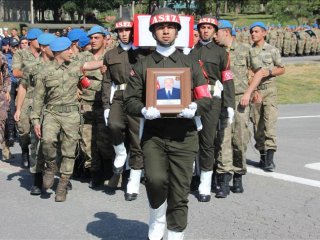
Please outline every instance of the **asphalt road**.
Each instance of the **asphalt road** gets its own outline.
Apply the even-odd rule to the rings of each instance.
[[[317,56],[311,56],[295,57],[282,57],[282,60],[284,64],[290,64],[307,63],[320,63],[320,57],[319,55]]]
[[[199,203],[192,193],[189,197],[189,222],[184,239],[320,239],[320,169],[307,168],[306,164],[320,163],[320,104],[308,104],[304,105],[280,105],[280,114],[278,124],[278,150],[275,156],[275,160],[277,167],[275,173],[266,173],[255,167],[259,159],[258,153],[253,149],[253,140],[248,147],[248,173],[244,178],[245,193],[241,194],[231,194],[225,199],[217,199],[213,197],[210,203]],[[0,162],[0,239],[146,239],[148,227],[148,204],[144,187],[141,184],[141,192],[138,199],[132,202],[125,202],[123,191],[110,192],[105,188],[94,190],[89,189],[87,183],[83,183],[73,180],[73,190],[69,192],[66,203],[54,203],[54,192],[50,191],[41,197],[28,195],[32,181],[27,171],[20,169],[20,152],[17,143],[12,150],[15,157],[11,163]],[[317,168],[316,164],[310,166]]]

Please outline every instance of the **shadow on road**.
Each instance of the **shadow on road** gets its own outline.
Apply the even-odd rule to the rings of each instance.
[[[247,165],[253,166],[254,167],[259,168],[259,162],[248,159],[246,161]]]
[[[116,214],[107,212],[99,212],[94,215],[98,220],[92,222],[88,224],[86,229],[88,233],[92,234],[100,239],[106,239],[110,240],[115,239],[115,240],[122,239],[147,239],[148,225],[142,222],[134,220],[123,219],[119,219]]]

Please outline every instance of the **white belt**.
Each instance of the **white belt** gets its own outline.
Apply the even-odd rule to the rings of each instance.
[[[127,85],[125,82],[124,84],[116,85],[115,87],[115,91],[120,90],[125,90]]]

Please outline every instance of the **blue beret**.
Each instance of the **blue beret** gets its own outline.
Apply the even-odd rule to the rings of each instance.
[[[236,32],[235,29],[232,29],[231,35],[234,36],[236,36]]]
[[[112,35],[111,34],[108,30],[104,29],[106,30],[104,32],[106,36],[108,35]]]
[[[55,35],[48,33],[45,33],[41,34],[38,38],[38,43],[41,45],[46,46],[50,44],[51,42],[57,38]]]
[[[55,52],[62,51],[63,51],[67,49],[71,46],[72,42],[68,39],[70,38],[64,37],[58,37],[60,38],[56,38],[56,40],[51,42],[50,45],[50,49]]]
[[[79,40],[81,36],[85,35],[85,32],[81,29],[73,29],[69,32],[68,32],[67,36],[70,40],[71,41],[77,41]]]
[[[264,29],[265,30],[267,30],[267,28],[263,22],[255,22],[250,26],[250,30],[252,30],[252,28],[256,27],[260,27]]]
[[[232,26],[230,22],[226,20],[219,20],[218,27],[220,29],[224,29],[228,28],[232,29]]]
[[[3,38],[1,42],[2,46],[4,46],[9,45],[10,41],[10,38]]]
[[[83,48],[83,47],[87,46],[90,42],[90,38],[89,37],[85,35],[86,36],[81,36],[78,43],[79,47]]]
[[[96,25],[94,26],[88,31],[87,36],[88,36],[99,33],[103,35],[105,35],[105,30],[102,26]]]
[[[27,38],[28,40],[32,40],[37,39],[43,32],[39,29],[37,28],[34,28],[30,29],[27,33]]]

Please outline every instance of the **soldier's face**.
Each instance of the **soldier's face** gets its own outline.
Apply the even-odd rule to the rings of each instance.
[[[69,48],[65,50],[60,52],[60,54],[59,54],[61,59],[65,62],[70,62],[71,57],[73,53],[71,49],[72,48]]]
[[[38,43],[37,39],[32,40],[30,42],[30,46],[36,49],[40,49],[39,43]]]
[[[131,40],[132,33],[132,29],[130,28],[121,28],[123,29],[118,29],[118,36],[121,42],[125,44],[128,44]]]
[[[28,40],[24,39],[26,40],[21,40],[20,44],[20,48],[23,49],[27,48],[28,46]]]
[[[215,35],[214,34],[214,38],[217,43],[218,44],[222,46],[226,46],[225,42],[227,35],[226,30],[224,29],[219,29]]]
[[[250,32],[252,39],[254,42],[258,42],[264,40],[266,35],[266,31],[262,28],[257,26],[257,27],[252,28]]]
[[[209,24],[201,24],[199,29],[200,37],[203,41],[208,41],[212,40],[215,34],[215,29],[213,25]]]
[[[172,43],[176,38],[178,34],[177,28],[175,24],[171,23],[163,23],[165,24],[160,24],[155,26],[155,28],[154,33],[157,40],[158,41],[163,44],[166,45],[168,45]]]
[[[50,48],[49,46],[42,46],[42,51],[46,54],[48,58],[52,59],[54,57],[53,53]]]
[[[112,40],[111,35],[106,35],[105,40],[105,47],[108,47],[112,45]]]
[[[97,33],[98,34],[94,34],[90,36],[90,42],[92,50],[98,50],[104,47],[104,41],[105,37],[101,34]]]
[[[200,38],[199,33],[197,30],[193,30],[193,35],[194,39],[193,42],[195,46],[198,42]]]

